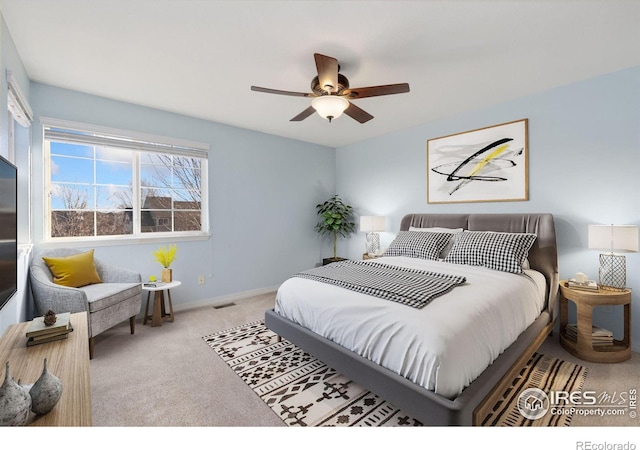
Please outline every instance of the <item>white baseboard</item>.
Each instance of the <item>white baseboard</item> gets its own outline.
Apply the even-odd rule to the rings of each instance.
[[[174,311],[180,311],[197,308],[208,306],[217,306],[247,299],[259,295],[267,294],[276,292],[279,286],[272,286],[246,291],[240,292],[212,298],[199,300],[197,301],[188,303],[174,304]]]

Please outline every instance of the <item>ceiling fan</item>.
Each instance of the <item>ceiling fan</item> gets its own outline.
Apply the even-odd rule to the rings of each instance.
[[[355,105],[351,101],[356,99],[409,92],[409,83],[403,83],[357,88],[350,88],[348,79],[343,75],[339,73],[340,67],[336,58],[316,53],[314,55],[318,75],[311,80],[311,88],[312,92],[308,93],[285,91],[255,86],[251,86],[252,91],[292,96],[307,97],[312,98],[311,105],[299,114],[294,117],[289,121],[301,121],[317,111],[319,115],[331,121],[344,113],[362,124],[374,118],[373,116]]]

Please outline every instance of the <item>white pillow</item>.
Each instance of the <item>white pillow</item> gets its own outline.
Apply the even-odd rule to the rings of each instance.
[[[427,232],[450,233],[452,238],[445,247],[440,254],[439,259],[444,259],[452,248],[454,240],[453,238],[455,234],[463,232],[465,230],[462,228],[450,228],[436,227],[424,228],[410,227],[408,231]]]

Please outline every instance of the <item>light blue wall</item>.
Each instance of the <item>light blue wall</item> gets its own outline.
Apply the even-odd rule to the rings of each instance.
[[[335,182],[335,149],[301,142],[107,99],[37,83],[31,83],[31,103],[36,115],[208,143],[210,147],[209,158],[209,205],[212,237],[207,241],[178,242],[177,260],[172,265],[174,278],[184,283],[172,292],[174,308],[197,306],[238,294],[276,287],[291,274],[314,266],[320,259],[324,244],[313,230],[316,220],[315,205],[333,193]],[[152,274],[159,276],[160,267],[150,253],[164,243],[130,245],[114,242],[113,246],[96,246],[95,256],[141,273],[145,279]],[[33,123],[33,196],[34,238],[37,248],[43,238],[43,180],[42,127],[40,123]],[[204,287],[197,284],[198,275],[206,275]]]
[[[414,212],[436,213],[481,212],[551,212],[556,219],[560,274],[562,278],[572,277],[579,269],[597,280],[598,274],[598,251],[587,249],[587,228],[589,224],[640,224],[640,66],[555,89],[546,92],[430,123],[336,149],[337,192],[363,215],[386,215],[388,232],[381,234],[382,245],[388,245],[397,231],[402,215]],[[426,203],[426,143],[429,139],[524,118],[529,119],[529,201],[432,205]],[[640,293],[640,253],[627,254],[627,285]],[[622,308],[617,306],[611,314],[596,308],[596,323],[621,333]],[[360,232],[341,243],[349,258],[359,258],[364,249],[364,236]],[[640,351],[640,298],[634,296],[632,307],[633,350]]]
[[[7,82],[6,71],[10,70],[18,83],[25,96],[29,98],[29,79],[21,59],[16,48],[3,17],[0,14],[0,50],[2,77],[2,88],[0,94],[0,104],[4,106],[0,110],[0,124],[2,124],[2,133],[0,133],[0,154],[6,157],[8,153],[8,138],[7,127],[9,114],[7,107]]]
[[[29,231],[28,200],[29,190],[30,130],[17,124],[14,131],[15,139],[14,150],[15,156],[13,162],[18,168],[18,241],[19,247],[18,270],[18,289],[16,293],[4,306],[0,312],[0,335],[11,324],[26,320],[31,313],[26,280],[26,265],[28,261],[30,240]],[[8,158],[9,128],[9,115],[7,107],[7,70],[11,71],[13,76],[26,98],[29,99],[29,78],[3,18],[0,14],[0,155]]]

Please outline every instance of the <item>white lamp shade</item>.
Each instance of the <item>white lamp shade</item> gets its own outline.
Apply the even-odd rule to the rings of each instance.
[[[360,231],[365,232],[380,232],[385,231],[386,217],[382,216],[360,216]]]
[[[588,244],[590,249],[598,249],[622,252],[636,252],[639,250],[638,231],[638,226],[632,225],[589,225],[588,230]]]
[[[349,101],[340,96],[334,95],[324,95],[322,96],[316,97],[312,100],[311,105],[318,113],[321,117],[335,119],[342,115],[343,111],[349,106]]]

